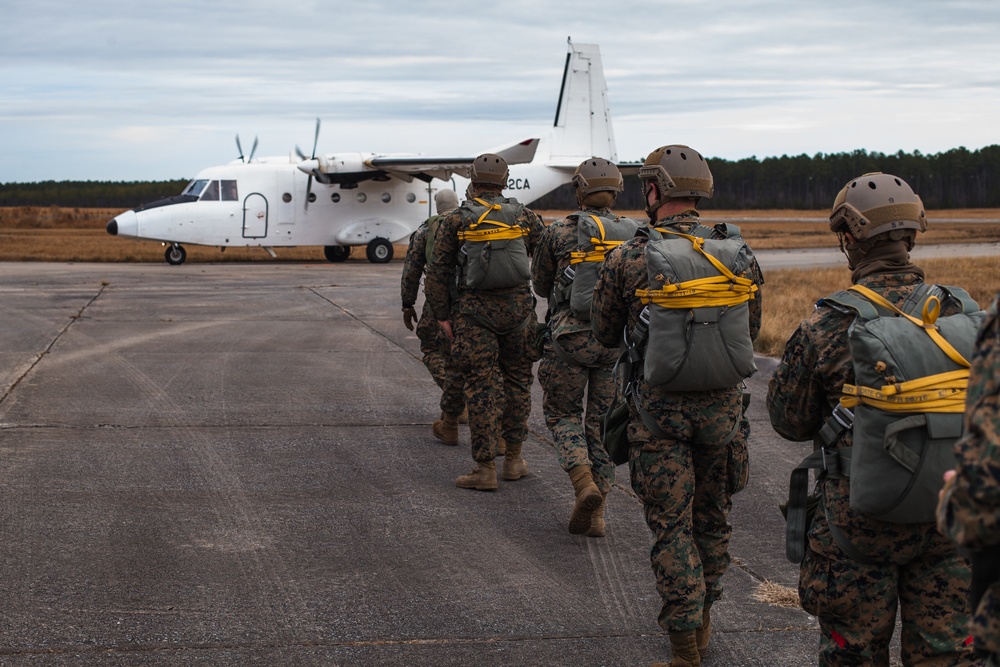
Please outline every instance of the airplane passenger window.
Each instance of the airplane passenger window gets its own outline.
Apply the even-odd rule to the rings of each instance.
[[[414,193],[407,193],[406,197],[406,201],[409,203],[413,203],[416,199],[416,197]]]
[[[219,187],[219,182],[213,179],[206,188],[200,198],[201,201],[218,201],[220,196]]]
[[[315,193],[314,192],[310,192],[307,197],[309,203],[312,203],[316,201],[317,197]]]
[[[221,197],[223,201],[238,201],[238,195],[237,182],[234,180],[221,180]]]
[[[337,203],[340,201],[341,197],[339,193],[335,192],[331,194],[331,200],[333,203]]]
[[[292,200],[292,196],[291,194],[286,192],[282,196],[282,200],[286,203],[290,202]]]
[[[366,201],[366,194],[362,192],[363,193],[358,193],[356,196],[357,202],[362,203]]]
[[[381,195],[381,201],[385,203],[389,203],[391,200],[391,194],[387,192]]]
[[[201,179],[199,180],[193,180],[185,189],[182,194],[196,197],[200,195],[209,181],[205,179]]]

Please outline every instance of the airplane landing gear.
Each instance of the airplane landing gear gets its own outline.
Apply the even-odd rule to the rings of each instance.
[[[393,246],[387,239],[381,238],[376,238],[369,242],[366,248],[366,253],[368,260],[372,263],[386,263],[392,260],[393,254]]]
[[[327,260],[334,263],[346,261],[350,255],[351,250],[351,246],[324,246],[324,255]]]
[[[180,244],[174,243],[167,246],[165,253],[165,259],[168,264],[173,265],[182,265],[186,259],[186,251]]]

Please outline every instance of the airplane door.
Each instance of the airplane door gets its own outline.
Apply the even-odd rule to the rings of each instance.
[[[261,238],[266,237],[268,224],[268,203],[266,198],[260,193],[251,193],[244,199],[243,214],[243,238]]]

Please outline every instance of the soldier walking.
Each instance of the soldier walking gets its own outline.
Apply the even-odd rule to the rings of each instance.
[[[634,237],[608,254],[595,288],[591,321],[596,339],[610,348],[627,341],[635,369],[626,386],[630,416],[628,434],[632,488],[642,501],[648,526],[655,535],[650,559],[663,605],[657,621],[670,635],[672,667],[697,667],[708,648],[711,629],[710,609],[722,593],[721,578],[729,563],[728,547],[731,530],[728,519],[732,495],[746,483],[746,447],[741,382],[754,371],[752,341],[760,329],[759,287],[764,282],[758,266],[735,226],[702,226],[696,209],[700,199],[712,197],[714,188],[711,170],[701,155],[687,146],[670,145],[651,152],[639,173],[650,221]]]
[[[532,258],[532,282],[535,292],[548,300],[547,322],[551,335],[538,368],[539,380],[544,392],[543,407],[546,423],[552,434],[559,463],[569,475],[575,494],[575,501],[568,523],[569,533],[603,538],[606,528],[604,514],[605,500],[614,483],[615,468],[600,439],[600,419],[608,411],[614,392],[611,370],[618,353],[605,347],[595,339],[590,327],[590,311],[596,277],[607,251],[633,236],[638,225],[636,221],[613,214],[610,208],[623,188],[623,180],[618,166],[605,159],[593,158],[578,165],[573,180],[580,211],[546,227]]]
[[[466,401],[468,406],[472,456],[476,464],[471,473],[456,478],[457,487],[490,491],[498,488],[495,458],[501,438],[507,443],[501,477],[508,481],[518,480],[528,472],[527,463],[521,455],[522,445],[527,436],[527,420],[530,413],[534,336],[537,323],[530,286],[530,256],[542,232],[541,218],[514,199],[502,196],[508,180],[508,165],[500,155],[482,154],[473,161],[466,201],[439,224],[434,243],[435,248],[425,284],[426,297],[440,326],[452,342],[452,358],[466,379]]]
[[[881,432],[874,434],[863,428],[858,407],[846,408],[842,396],[863,392],[884,404],[890,418],[920,431],[920,421],[901,412],[909,399],[896,400],[880,386],[904,381],[892,355],[932,358],[905,341],[870,365],[854,359],[863,349],[854,345],[849,330],[870,307],[869,320],[883,312],[912,330],[915,337],[927,337],[921,325],[912,325],[894,313],[920,312],[920,303],[930,298],[923,271],[909,261],[917,232],[926,229],[926,216],[920,199],[900,177],[875,172],[852,180],[837,195],[830,218],[830,229],[837,235],[851,271],[852,289],[824,298],[791,336],[769,384],[767,405],[773,428],[785,438],[796,441],[815,440],[819,456],[814,515],[803,511],[799,530],[797,502],[789,499],[789,558],[801,561],[799,592],[802,608],[820,620],[819,664],[825,666],[890,665],[889,650],[898,608],[902,618],[902,665],[970,665],[973,659],[967,640],[969,567],[954,545],[936,531],[933,516],[936,488],[931,492],[930,515],[909,523],[906,517],[880,518],[859,509],[863,491],[892,486],[891,470],[859,464],[862,439],[877,435],[877,450],[885,451]],[[940,321],[969,307],[963,290],[933,289],[940,307]],[[868,391],[860,372],[879,372],[887,378]],[[917,507],[916,498],[905,498],[895,504],[904,512]],[[867,489],[860,473],[874,472],[876,477]],[[947,421],[921,417],[927,422],[946,427]],[[906,444],[902,432],[896,442]]]
[[[404,259],[401,280],[401,295],[404,326],[413,332],[416,319],[416,333],[420,342],[423,363],[442,392],[440,402],[441,416],[432,426],[432,433],[445,444],[453,446],[458,444],[458,424],[463,421],[467,422],[464,393],[464,379],[451,360],[450,341],[441,329],[426,302],[418,321],[415,309],[421,278],[432,254],[434,234],[440,221],[458,206],[458,196],[452,189],[441,189],[434,196],[437,214],[424,221],[411,236]]]

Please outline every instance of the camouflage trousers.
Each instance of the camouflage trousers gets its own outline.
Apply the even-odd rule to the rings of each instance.
[[[498,440],[501,436],[509,443],[522,443],[528,435],[527,422],[531,407],[532,361],[528,355],[528,346],[533,343],[534,329],[534,318],[524,326],[518,325],[527,315],[517,317],[515,313],[494,314],[495,329],[488,327],[476,316],[461,312],[454,315],[453,325],[452,358],[465,379],[466,403],[468,407],[472,458],[478,462],[492,461],[497,455]]]
[[[600,421],[608,409],[614,394],[614,387],[611,371],[618,352],[602,347],[588,330],[559,336],[559,346],[575,363],[561,357],[550,342],[547,346],[538,368],[538,378],[544,393],[543,410],[547,426],[552,434],[559,463],[565,472],[582,465],[591,466],[594,482],[603,494],[610,492],[615,480],[615,467],[601,442],[600,433]]]
[[[669,631],[692,630],[701,626],[703,607],[720,598],[723,591],[720,581],[730,562],[728,549],[732,528],[728,521],[732,492],[730,452],[732,440],[741,437],[740,428],[742,392],[738,387],[711,392],[669,393],[646,392],[648,385],[639,388],[642,405],[666,437],[655,437],[643,422],[633,406],[628,429],[630,445],[630,467],[632,488],[643,503],[646,521],[655,538],[651,551],[651,563],[662,605],[658,620],[661,627]]]
[[[416,331],[423,356],[422,361],[436,383],[442,390],[440,405],[442,412],[452,416],[460,415],[465,410],[464,378],[451,357],[451,344],[429,308],[425,306],[417,323]]]
[[[949,540],[938,533],[934,524],[885,524],[844,509],[849,500],[847,479],[821,481],[820,503],[808,532],[808,546],[800,571],[799,594],[803,609],[818,618],[821,627],[819,661],[820,666],[890,665],[889,649],[898,610],[901,617],[901,656],[903,665],[935,667],[977,664],[967,643],[969,632],[968,596],[970,567]],[[830,532],[829,518],[834,516],[841,533],[873,563],[866,565],[845,555]]]

